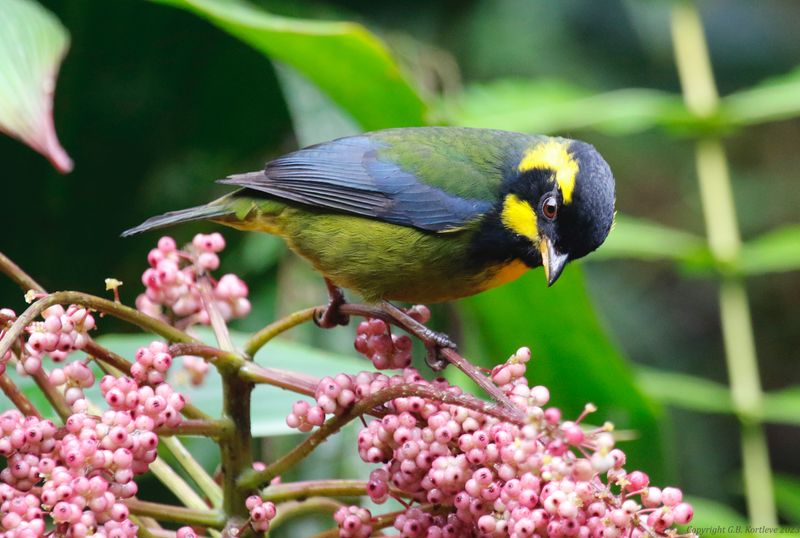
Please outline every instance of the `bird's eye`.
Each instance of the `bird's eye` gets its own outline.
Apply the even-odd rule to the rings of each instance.
[[[558,202],[554,196],[548,196],[544,201],[542,207],[543,214],[548,220],[552,220],[556,217],[558,210]]]

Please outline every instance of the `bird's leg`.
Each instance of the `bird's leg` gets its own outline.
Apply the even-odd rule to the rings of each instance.
[[[409,315],[406,312],[387,301],[382,301],[380,304],[381,310],[398,325],[412,334],[422,341],[426,348],[428,353],[426,360],[429,366],[435,371],[440,371],[444,369],[448,363],[447,359],[441,356],[440,351],[443,348],[449,348],[456,349],[456,345],[446,334],[438,332],[432,330]]]
[[[342,312],[340,307],[346,303],[342,290],[326,277],[325,282],[328,291],[329,299],[327,307],[319,314],[315,314],[314,321],[320,328],[332,328],[338,325],[345,326],[349,324],[350,317]]]

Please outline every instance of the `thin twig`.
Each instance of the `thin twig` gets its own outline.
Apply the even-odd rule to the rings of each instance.
[[[39,293],[46,293],[44,288],[34,279],[18,266],[9,258],[0,251],[0,272],[4,273],[16,283],[24,291],[33,290]]]
[[[122,502],[128,507],[132,514],[143,516],[151,517],[159,521],[165,521],[220,529],[224,526],[225,520],[224,514],[216,510],[208,509],[201,510],[146,501],[135,499],[127,499]]]
[[[16,384],[4,373],[0,377],[0,388],[8,398],[23,415],[30,416],[34,416],[41,419],[43,417],[26,395],[20,391]]]
[[[261,496],[264,501],[271,501],[277,503],[293,500],[300,500],[315,496],[352,498],[367,495],[367,482],[360,480],[332,479],[330,480],[316,480],[280,483],[266,487],[261,492]],[[390,493],[398,497],[408,496],[396,487],[390,485]]]
[[[291,501],[279,504],[276,508],[276,515],[270,522],[270,530],[273,530],[290,520],[308,514],[332,514],[344,505],[336,500],[325,497],[311,497],[303,501]]]
[[[244,345],[244,351],[249,357],[254,357],[261,348],[272,339],[278,335],[296,326],[313,319],[315,313],[318,309],[323,307],[312,307],[306,309],[294,312],[282,318],[271,323],[251,336]]]

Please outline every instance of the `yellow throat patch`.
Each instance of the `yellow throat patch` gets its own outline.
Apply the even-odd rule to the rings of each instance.
[[[514,194],[508,194],[504,200],[501,215],[501,221],[506,228],[535,242],[539,241],[538,234],[537,217],[531,205],[526,201],[521,199]]]
[[[536,169],[547,169],[555,171],[555,180],[561,191],[564,204],[571,204],[576,178],[580,167],[567,150],[569,142],[552,139],[526,151],[518,166],[519,172],[525,172]]]

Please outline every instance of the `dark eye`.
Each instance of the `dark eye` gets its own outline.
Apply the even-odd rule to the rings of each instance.
[[[542,208],[543,214],[548,220],[552,220],[556,217],[558,210],[558,203],[555,197],[549,196],[543,201]]]

